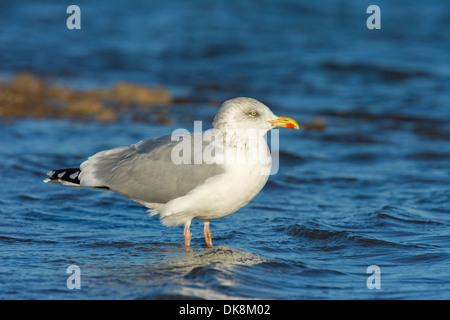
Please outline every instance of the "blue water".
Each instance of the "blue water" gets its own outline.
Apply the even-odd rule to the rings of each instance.
[[[175,103],[164,110],[173,121],[165,126],[151,117],[142,122],[128,116],[108,125],[89,121],[17,119],[0,121],[0,299],[142,299],[185,298],[224,299],[450,299],[450,1],[376,1],[381,10],[381,30],[366,29],[366,9],[372,1],[178,1],[77,1],[82,13],[81,30],[66,29],[67,5],[58,1],[0,2],[0,73],[4,79],[28,69],[52,82],[76,88],[108,88],[120,80],[167,87],[183,103]],[[193,222],[192,250],[183,249],[182,228],[167,228],[159,224],[158,217],[149,217],[144,207],[110,192],[43,184],[47,170],[75,166],[97,151],[171,133],[175,128],[193,129],[193,120],[211,121],[217,110],[215,102],[238,96],[250,96],[267,103],[276,114],[292,117],[302,123],[321,115],[327,124],[324,131],[280,130],[280,170],[250,204],[231,216],[211,222],[214,248],[204,248],[201,223]],[[80,268],[81,289],[68,289],[66,268],[74,264]],[[380,289],[368,289],[369,265],[379,266]]]

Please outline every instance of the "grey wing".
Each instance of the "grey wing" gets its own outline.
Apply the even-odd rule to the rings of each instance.
[[[150,203],[164,203],[184,195],[201,184],[209,178],[224,172],[223,166],[216,164],[175,164],[172,158],[172,150],[180,142],[171,140],[171,136],[165,136],[157,139],[142,141],[134,145],[100,152],[91,157],[80,166],[81,172],[79,177],[82,186],[93,187],[106,187],[134,201]],[[194,148],[190,155],[194,158]],[[202,152],[205,145],[198,151]]]

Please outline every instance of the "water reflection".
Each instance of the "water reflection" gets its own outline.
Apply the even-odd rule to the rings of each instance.
[[[174,255],[173,251],[164,259],[159,259],[153,264],[147,266],[142,273],[152,274],[152,281],[158,279],[162,282],[171,281],[168,286],[166,282],[165,289],[161,292],[155,292],[155,298],[177,298],[222,299],[239,298],[234,291],[244,279],[239,278],[234,269],[238,266],[246,266],[259,264],[265,261],[263,258],[253,253],[235,249],[225,246],[217,246],[219,247],[197,249],[195,248],[179,248],[179,255]]]
[[[121,246],[115,243],[114,248],[121,247],[120,254],[116,255],[113,263],[108,259],[108,263],[101,258],[102,262],[96,259],[95,266],[88,267],[93,274],[99,272],[99,268],[108,272],[108,282],[104,283],[105,277],[92,277],[90,282],[94,291],[101,290],[116,291],[121,292],[129,290],[132,285],[135,290],[128,298],[137,299],[238,299],[243,297],[237,295],[236,289],[245,284],[245,277],[243,273],[237,272],[236,268],[240,266],[248,266],[255,265],[265,262],[265,259],[256,254],[224,246],[220,246],[209,248],[186,248],[182,245],[174,244],[151,243],[143,245]],[[133,255],[133,265],[128,264],[130,255]],[[103,244],[102,250],[106,249]]]

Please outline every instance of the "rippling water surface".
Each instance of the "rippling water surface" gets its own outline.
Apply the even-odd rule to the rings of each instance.
[[[6,79],[24,68],[45,76],[51,81],[75,87],[107,87],[120,80],[168,87],[177,97],[190,97],[189,103],[176,103],[166,109],[173,122],[166,126],[150,119],[144,123],[126,119],[109,124],[63,120],[27,119],[0,122],[1,147],[0,158],[0,299],[135,299],[190,298],[219,299],[450,299],[450,227],[450,4],[445,1],[378,1],[382,14],[382,30],[368,30],[365,25],[367,1],[188,1],[79,2],[82,12],[82,29],[69,31],[65,26],[66,8],[57,1],[1,2],[0,7],[0,71]],[[110,192],[69,188],[41,183],[47,170],[77,165],[97,151],[171,133],[175,128],[193,129],[193,120],[211,121],[217,110],[209,101],[219,101],[236,96],[251,96],[267,103],[276,114],[293,117],[303,123],[322,116],[326,125],[324,131],[280,131],[280,168],[257,197],[238,213],[211,223],[214,248],[203,247],[202,224],[194,221],[192,248],[186,251],[182,245],[182,228],[161,227],[157,217],[149,217],[144,207]],[[69,290],[66,285],[68,265],[78,265],[81,271],[81,290]],[[380,267],[381,289],[369,290],[366,284],[370,264]]]

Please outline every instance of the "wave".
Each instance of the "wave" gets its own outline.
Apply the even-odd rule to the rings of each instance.
[[[330,71],[352,73],[357,73],[362,75],[365,77],[370,76],[374,76],[384,81],[392,81],[390,82],[402,81],[413,78],[423,77],[428,78],[435,76],[428,72],[421,70],[408,69],[389,66],[379,66],[366,63],[361,63],[355,62],[347,63],[335,61],[326,61],[322,63],[322,67],[326,70]]]
[[[325,251],[331,251],[339,249],[344,246],[348,248],[349,246],[358,247],[403,247],[404,245],[398,243],[365,236],[351,231],[337,230],[333,230],[309,227],[296,224],[295,225],[289,226],[286,231],[287,235],[293,237],[300,239],[302,241],[307,241],[311,247],[319,248]]]

